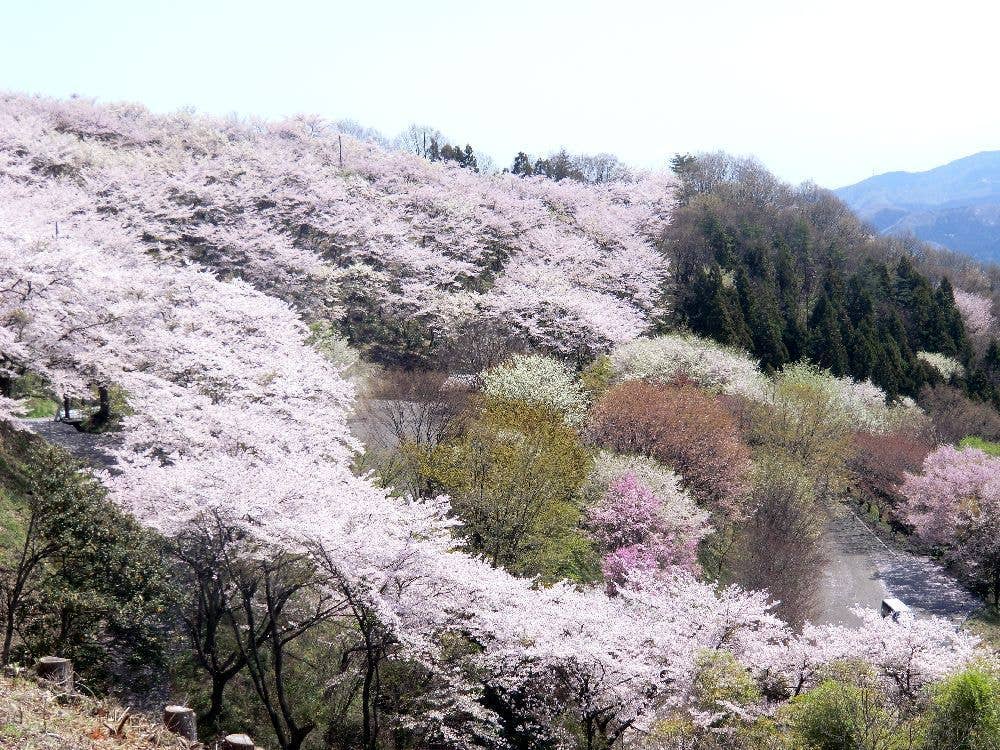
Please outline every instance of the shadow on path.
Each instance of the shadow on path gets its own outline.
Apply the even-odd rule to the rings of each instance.
[[[96,434],[81,432],[71,425],[48,418],[38,419],[22,419],[21,422],[49,443],[59,446],[84,463],[97,469],[112,469],[115,462],[113,457],[108,451],[116,445],[116,436],[110,433]]]
[[[891,548],[872,532],[862,519],[847,505],[840,505],[825,524],[825,543],[829,559],[827,569],[820,584],[819,605],[815,621],[826,623],[858,624],[858,619],[849,609],[856,604],[877,609],[882,598],[888,596],[899,598],[919,615],[937,615],[961,623],[972,612],[982,606],[982,602],[966,589],[937,563],[926,557]]]

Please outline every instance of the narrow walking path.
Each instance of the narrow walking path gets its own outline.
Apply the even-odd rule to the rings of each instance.
[[[47,441],[62,448],[75,457],[94,468],[105,469],[114,467],[114,459],[108,451],[116,444],[116,437],[112,434],[95,434],[80,432],[73,426],[62,422],[55,421],[50,417],[44,418],[24,419],[20,421]]]
[[[881,598],[889,596],[901,599],[918,615],[938,615],[960,623],[983,604],[936,562],[926,557],[895,549],[883,542],[849,506],[844,505],[837,508],[826,523],[825,541],[829,560],[820,585],[817,621],[829,623],[858,624],[858,619],[849,609],[856,604],[878,608]]]

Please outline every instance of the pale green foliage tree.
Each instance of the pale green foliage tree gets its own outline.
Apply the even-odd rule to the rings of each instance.
[[[823,499],[840,492],[845,486],[848,476],[846,461],[851,452],[852,419],[844,406],[836,381],[814,367],[798,365],[786,370],[778,376],[770,391],[768,400],[749,407],[749,441],[759,453],[780,460],[811,478],[816,498]]]
[[[1000,679],[995,670],[983,666],[968,669],[950,678],[935,688],[925,720],[923,747],[929,750],[933,748],[947,748],[951,750],[994,750],[1000,746]]]
[[[900,703],[875,677],[870,665],[859,662],[836,665],[832,668],[828,677],[811,690],[793,699],[781,713],[790,733],[790,747],[814,750],[914,750],[919,747],[918,729],[907,706]]]
[[[445,492],[451,497],[453,508],[463,523],[459,531],[471,550],[495,566],[501,566],[515,573],[553,578],[565,577],[588,578],[596,576],[596,561],[584,538],[577,532],[581,513],[575,497],[590,468],[590,458],[575,432],[553,411],[510,401],[487,401],[480,413],[472,418],[463,434],[424,453],[419,471],[431,490]],[[580,566],[589,567],[589,573],[580,572]]]

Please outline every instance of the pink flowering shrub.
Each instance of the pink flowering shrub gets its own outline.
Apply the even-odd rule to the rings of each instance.
[[[683,535],[682,530],[674,527],[665,513],[662,503],[652,490],[632,473],[628,472],[612,483],[601,502],[589,510],[587,523],[602,555],[602,571],[609,582],[620,583],[634,573],[678,567],[691,571],[697,570],[696,550],[698,539]]]

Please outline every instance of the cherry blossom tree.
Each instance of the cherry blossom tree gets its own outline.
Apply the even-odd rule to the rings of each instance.
[[[995,600],[1000,596],[1000,484],[1000,459],[975,448],[960,449],[944,444],[925,457],[921,475],[906,474],[901,490],[904,500],[900,514],[922,539],[945,548],[947,558]]]
[[[931,683],[959,670],[979,658],[978,638],[956,629],[950,621],[939,617],[924,617],[897,622],[890,618],[883,618],[874,610],[856,609],[855,613],[862,619],[861,627],[806,624],[800,634],[774,648],[764,645],[758,653],[758,663],[752,667],[761,673],[763,680],[772,682],[774,689],[796,695],[813,686],[822,678],[822,668],[834,662],[852,659],[862,660],[874,668],[886,687],[911,700],[917,698],[921,690]]]
[[[955,302],[963,318],[967,331],[973,339],[986,340],[991,335],[996,335],[1000,328],[992,309],[992,300],[988,297],[956,289],[954,292]]]
[[[80,99],[64,102],[5,94],[0,100],[0,172],[27,186],[71,180],[86,200],[78,202],[80,212],[115,217],[123,235],[165,259],[192,260],[226,278],[238,277],[293,304],[312,320],[337,319],[356,344],[391,341],[396,354],[429,356],[446,344],[463,323],[512,328],[527,345],[565,355],[604,348],[635,337],[648,328],[659,303],[668,268],[655,243],[673,210],[674,180],[664,173],[645,174],[633,182],[592,185],[503,175],[483,176],[457,166],[393,152],[343,134],[317,118],[302,117],[274,123],[219,120],[185,114],[157,116],[133,105],[102,106]],[[67,211],[54,220],[67,222]]]

